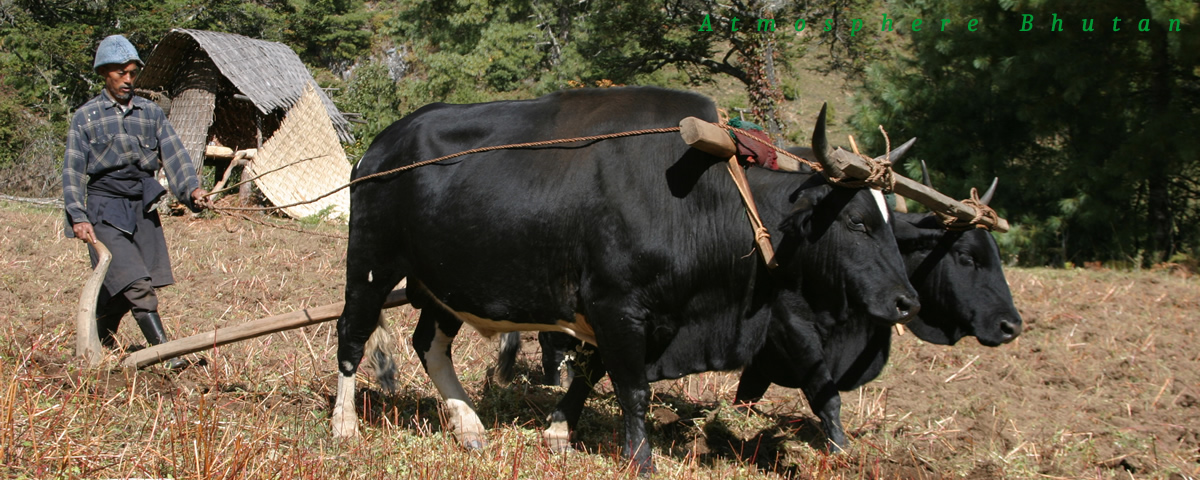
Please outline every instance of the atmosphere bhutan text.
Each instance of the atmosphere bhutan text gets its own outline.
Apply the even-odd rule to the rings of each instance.
[[[952,25],[972,31],[977,31],[984,26],[980,19],[934,19],[928,24],[921,18],[899,20],[884,13],[880,22],[880,31],[894,32],[898,25],[902,30],[906,25],[913,33],[934,29],[944,31]],[[740,19],[732,16],[727,22],[731,32],[743,31],[747,24],[752,25],[755,31],[776,31],[776,19]],[[1047,28],[1051,31],[1064,31],[1064,19],[1053,12],[1049,21],[1044,23],[1038,28]],[[1123,26],[1130,32],[1133,27],[1133,19],[1125,19],[1114,17],[1111,24],[1113,32],[1121,32]],[[1035,26],[1035,15],[1023,14],[1019,27],[1022,32],[1034,30]],[[851,36],[863,31],[866,25],[862,18],[850,19],[849,31]],[[1095,32],[1095,18],[1082,18],[1080,28],[1083,32]],[[1139,19],[1135,25],[1138,32],[1150,32],[1152,23],[1150,19]],[[1166,29],[1170,32],[1181,32],[1182,25],[1180,19],[1168,19]],[[713,31],[714,22],[707,13],[698,31]],[[793,29],[798,32],[806,30],[806,19],[798,19],[793,24]],[[834,27],[834,19],[824,19],[824,32],[832,31]],[[715,22],[720,26],[721,20]],[[743,28],[737,25],[742,22]]]

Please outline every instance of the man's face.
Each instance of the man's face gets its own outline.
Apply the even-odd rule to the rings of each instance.
[[[112,97],[122,104],[126,104],[130,100],[132,93],[132,85],[139,71],[139,67],[137,63],[132,61],[122,65],[113,64],[100,67],[100,74],[105,78],[105,88]]]

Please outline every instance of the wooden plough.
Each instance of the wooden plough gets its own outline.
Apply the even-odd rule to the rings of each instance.
[[[331,304],[263,318],[235,326],[198,334],[153,346],[134,352],[121,361],[121,367],[141,368],[158,362],[208,349],[281,331],[299,328],[324,322],[338,318],[343,310],[344,302]],[[77,317],[76,357],[82,359],[91,367],[99,366],[105,356],[99,339],[95,315],[98,292],[111,260],[111,256],[103,244],[97,241],[94,245],[100,255],[100,260],[82,291]],[[392,291],[386,298],[383,308],[394,308],[408,303],[407,291],[403,288]]]

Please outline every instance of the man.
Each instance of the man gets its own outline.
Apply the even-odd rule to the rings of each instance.
[[[68,236],[88,242],[93,268],[98,261],[97,251],[90,245],[98,239],[110,250],[113,258],[98,299],[97,320],[100,340],[107,347],[114,348],[114,335],[124,314],[130,310],[150,346],[168,341],[159,314],[155,289],[174,283],[166,244],[158,214],[153,206],[166,191],[154,178],[155,171],[162,166],[174,195],[195,212],[206,207],[208,193],[201,188],[192,162],[162,110],[153,101],[133,95],[132,86],[142,62],[134,46],[122,35],[112,35],[102,40],[96,52],[94,69],[104,80],[104,90],[75,111],[68,135],[63,170],[63,187]],[[181,367],[187,364],[176,358],[169,367]]]

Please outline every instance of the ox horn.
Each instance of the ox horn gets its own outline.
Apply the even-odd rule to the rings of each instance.
[[[889,159],[893,164],[897,163],[914,144],[915,144],[916,138],[914,137],[898,147],[885,154],[875,158],[875,162],[882,162]]]
[[[931,178],[928,171],[926,163],[924,160],[921,160],[921,164],[922,184],[930,188],[934,188],[931,182]]]
[[[998,177],[994,177],[993,181],[988,189],[980,199],[980,203],[983,205],[988,205],[993,198],[998,182]]]
[[[812,150],[818,161],[826,171],[828,176],[834,178],[839,178],[843,176],[841,168],[835,165],[830,159],[834,154],[834,151],[828,143],[826,132],[826,116],[827,104],[823,103],[822,107],[819,113],[812,137]]]

